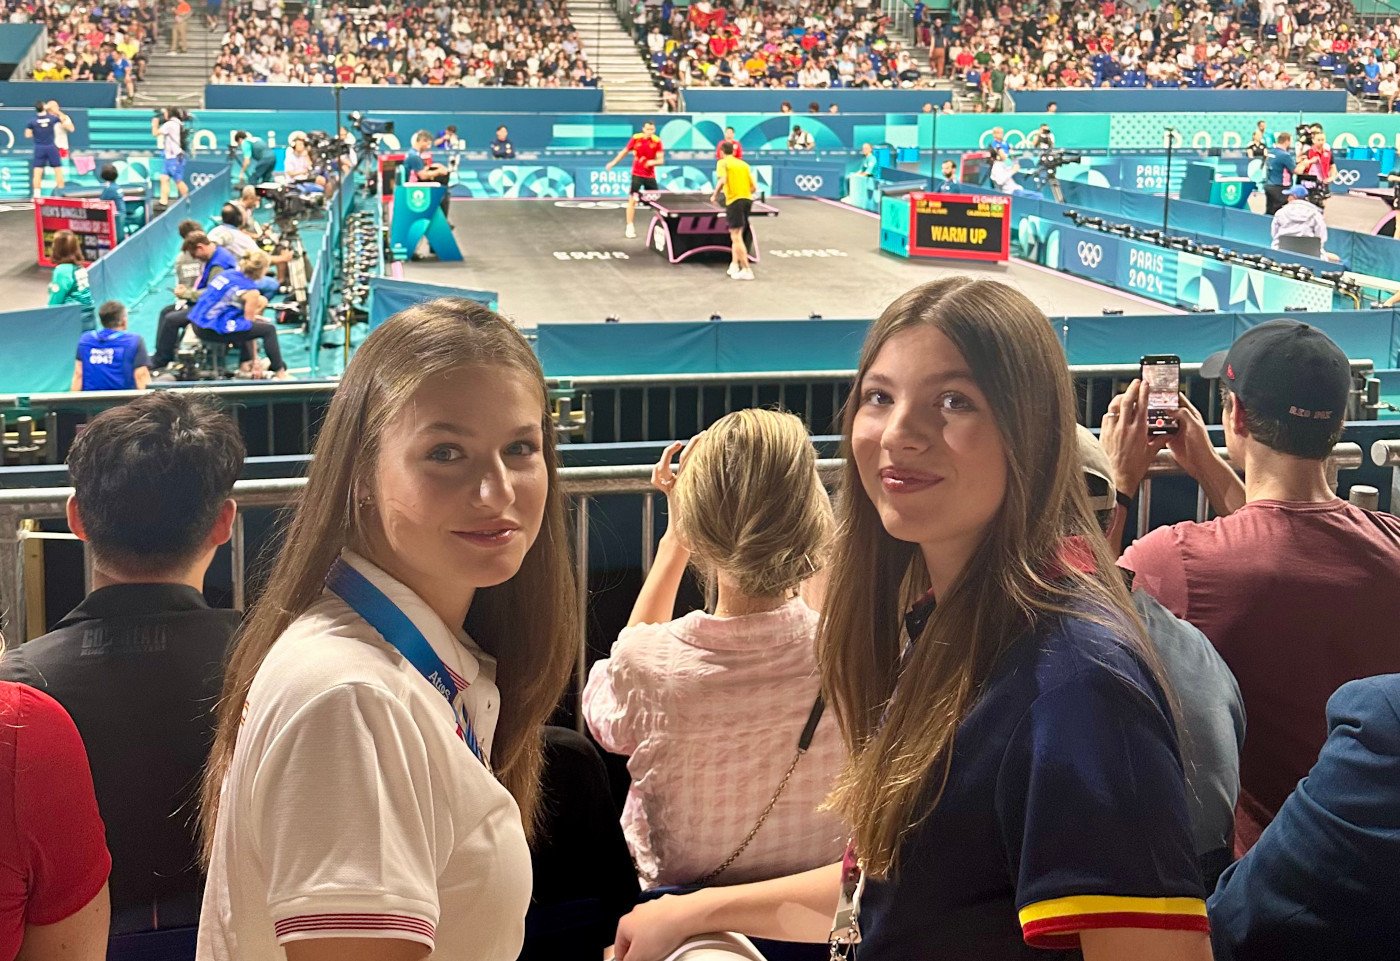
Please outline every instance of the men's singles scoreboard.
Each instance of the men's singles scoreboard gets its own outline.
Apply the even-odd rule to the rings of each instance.
[[[1010,199],[998,196],[929,192],[914,192],[883,197],[881,204],[881,248],[906,257],[931,257],[968,260],[1007,261],[1010,256]]]

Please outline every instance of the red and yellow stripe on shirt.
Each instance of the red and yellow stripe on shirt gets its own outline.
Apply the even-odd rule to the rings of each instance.
[[[1118,896],[1089,895],[1066,897],[1033,903],[1018,911],[1025,943],[1031,947],[1049,949],[1071,949],[1079,947],[1079,933],[1089,929],[1140,928],[1209,932],[1205,902],[1197,898],[1127,897]]]

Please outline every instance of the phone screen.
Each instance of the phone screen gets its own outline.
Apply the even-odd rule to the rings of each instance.
[[[1175,433],[1176,425],[1171,415],[1179,408],[1180,372],[1179,357],[1164,355],[1144,357],[1142,361],[1142,375],[1148,390],[1147,416],[1149,434],[1157,435]]]

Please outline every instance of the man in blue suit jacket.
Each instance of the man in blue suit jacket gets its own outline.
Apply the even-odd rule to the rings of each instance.
[[[1290,795],[1255,847],[1223,874],[1208,906],[1216,961],[1296,961],[1394,959],[1400,956],[1400,673],[1352,681],[1335,691],[1326,708],[1330,734],[1311,772]]]

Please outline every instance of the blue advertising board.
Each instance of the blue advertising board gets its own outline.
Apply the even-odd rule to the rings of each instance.
[[[1300,307],[1312,310],[1332,310],[1333,295],[1330,288],[1198,255],[1162,247],[1035,216],[1022,217],[1014,236],[1017,256],[1162,303],[1214,311],[1273,312]]]
[[[1379,185],[1382,169],[1380,160],[1347,158],[1338,158],[1335,165],[1337,173],[1331,189],[1336,193],[1347,193],[1353,188],[1374,188]]]

